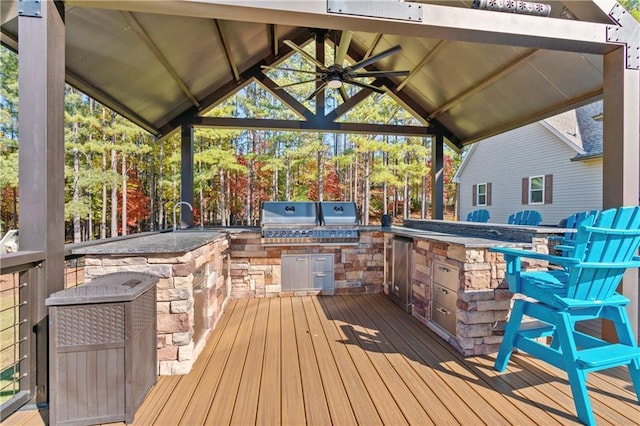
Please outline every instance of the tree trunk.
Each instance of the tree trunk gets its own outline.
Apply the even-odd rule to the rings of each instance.
[[[118,233],[117,224],[118,226],[117,217],[117,186],[118,188],[117,179],[117,156],[115,148],[116,142],[115,134],[112,138],[111,161],[112,182],[111,183],[111,237],[117,237]]]
[[[370,153],[366,151],[364,161],[363,195],[363,223],[365,226],[369,224],[370,188]]]
[[[323,182],[324,184],[323,177],[324,173],[323,162],[323,151],[322,149],[323,145],[321,144],[320,148],[317,153],[317,170],[318,176],[317,174],[318,196],[318,201],[323,202]],[[322,134],[319,135],[321,142],[322,140]]]
[[[286,165],[285,172],[286,170],[285,181],[285,200],[290,202],[291,198],[291,166],[290,159],[287,155],[285,162],[285,167]]]
[[[383,184],[383,196],[382,194],[383,202],[383,214],[388,214],[388,185],[386,181]],[[387,168],[388,170],[388,153],[386,152],[384,153],[383,154],[383,164],[386,170]]]
[[[107,206],[107,184],[106,179],[103,179],[102,186],[102,207],[101,211],[100,234],[100,239],[106,239],[106,228]],[[106,177],[107,168],[106,139],[106,109],[104,106],[102,109],[102,118],[101,122],[102,128],[102,140],[105,147],[102,151],[102,174]]]
[[[80,190],[79,186],[80,172],[80,167],[79,150],[74,146],[73,153],[73,202],[74,206],[73,221],[73,239],[74,243],[78,243],[82,241],[81,226],[81,219],[77,209],[80,202]],[[74,135],[74,139],[77,144],[78,140],[78,123],[74,122],[72,127]]]
[[[403,218],[405,219],[409,219],[410,213],[410,205],[409,198],[410,194],[409,187],[409,181],[408,174],[405,174],[404,181],[404,195]]]
[[[127,185],[126,162],[126,156],[123,151],[122,156],[121,180],[122,188],[122,212],[121,217],[122,231],[122,235],[127,235]]]
[[[224,171],[221,167],[219,170],[220,196],[220,209],[219,207],[220,212],[221,226],[227,226],[226,214],[225,189],[225,175]]]

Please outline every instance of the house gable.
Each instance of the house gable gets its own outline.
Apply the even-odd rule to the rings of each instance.
[[[546,122],[538,122],[485,140],[474,145],[468,152],[455,177],[459,183],[459,217],[465,217],[468,212],[479,207],[473,206],[473,186],[482,183],[490,183],[492,188],[490,212],[491,216],[490,222],[499,223],[506,223],[509,215],[519,210],[532,209],[539,211],[543,217],[543,225],[554,225],[573,212],[580,210],[600,209],[602,205],[602,159],[576,162],[571,160],[585,152],[571,135],[565,137],[562,131]],[[523,204],[523,179],[536,176],[550,176],[553,183],[553,202],[544,204]],[[495,163],[498,158],[506,159],[499,165]]]

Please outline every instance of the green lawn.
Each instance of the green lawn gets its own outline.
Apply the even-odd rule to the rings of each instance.
[[[18,347],[15,345],[17,329],[15,315],[17,314],[16,310],[12,308],[14,304],[14,289],[6,286],[7,282],[3,281],[2,291],[0,291],[0,404],[9,399],[20,390],[13,385],[13,378],[19,375],[19,372],[15,370],[14,364],[19,357]]]

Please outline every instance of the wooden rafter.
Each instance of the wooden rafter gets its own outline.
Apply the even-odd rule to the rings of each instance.
[[[147,46],[180,88],[196,107],[200,106],[198,101],[179,75],[147,33],[138,22],[132,14],[131,12],[121,11],[121,13],[126,21],[140,38]]]
[[[147,131],[157,136],[162,133],[155,125],[146,120],[112,97],[103,91],[97,88],[84,80],[67,68],[66,73],[66,82],[92,98],[96,99],[100,99],[100,102],[112,110],[121,115]]]
[[[237,65],[235,60],[231,51],[230,44],[228,38],[224,29],[223,22],[217,19],[213,19],[215,27],[222,44],[228,64],[236,81],[240,81],[241,80]]]
[[[278,89],[279,87],[272,79],[262,72],[254,73],[256,79],[276,97],[293,111],[302,117],[308,119],[313,116],[312,112],[285,90]]]
[[[440,40],[434,47],[420,62],[419,64],[414,67],[410,74],[406,76],[402,82],[397,86],[396,90],[401,91],[408,83],[423,67],[429,63],[442,48],[445,44],[445,40]]]
[[[346,113],[351,110],[363,101],[374,92],[364,89],[358,91],[358,92],[326,115],[326,118],[332,121],[334,121]],[[377,80],[371,84],[377,87],[382,86],[381,81]]]
[[[383,34],[379,33],[375,35],[374,39],[369,48],[366,52],[363,57],[363,59],[370,57],[372,53],[375,49],[382,38]]]
[[[275,24],[267,24],[268,26],[269,40],[271,48],[271,54],[276,57],[278,56],[279,52],[278,26]]]
[[[420,137],[428,136],[433,134],[431,127],[400,125],[394,125],[359,123],[344,123],[334,122],[327,120],[311,120],[303,121],[289,120],[219,117],[193,117],[188,124],[194,126],[224,128],[269,130],[290,131],[305,131],[332,132],[358,134],[393,135],[415,136]]]
[[[508,64],[497,69],[487,77],[471,86],[466,90],[451,99],[431,113],[429,115],[429,119],[433,118],[447,111],[457,104],[497,81],[501,78],[510,73],[532,55],[538,51],[538,49],[531,49]]]
[[[542,120],[547,117],[552,113],[560,111],[565,111],[576,108],[576,101],[581,105],[591,103],[602,97],[604,89],[600,88],[586,93],[579,97],[566,101],[561,102],[550,106],[533,114],[529,114],[525,117],[519,117],[503,125],[488,132],[474,135],[464,140],[463,146],[471,144],[505,132],[513,129],[513,128],[522,126]]]

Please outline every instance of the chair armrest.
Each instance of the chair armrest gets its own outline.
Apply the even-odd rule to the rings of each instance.
[[[562,241],[564,238],[564,236],[552,235],[553,236],[548,236],[547,239],[551,241]]]
[[[575,258],[551,255],[530,251],[525,250],[508,248],[504,247],[494,247],[489,250],[500,253],[506,256],[515,257],[521,257],[533,259],[545,260],[551,263],[565,265],[574,265],[580,263],[580,260]]]
[[[577,268],[600,269],[607,269],[630,268],[640,268],[640,257],[634,257],[631,261],[623,262],[584,262],[573,266]]]

